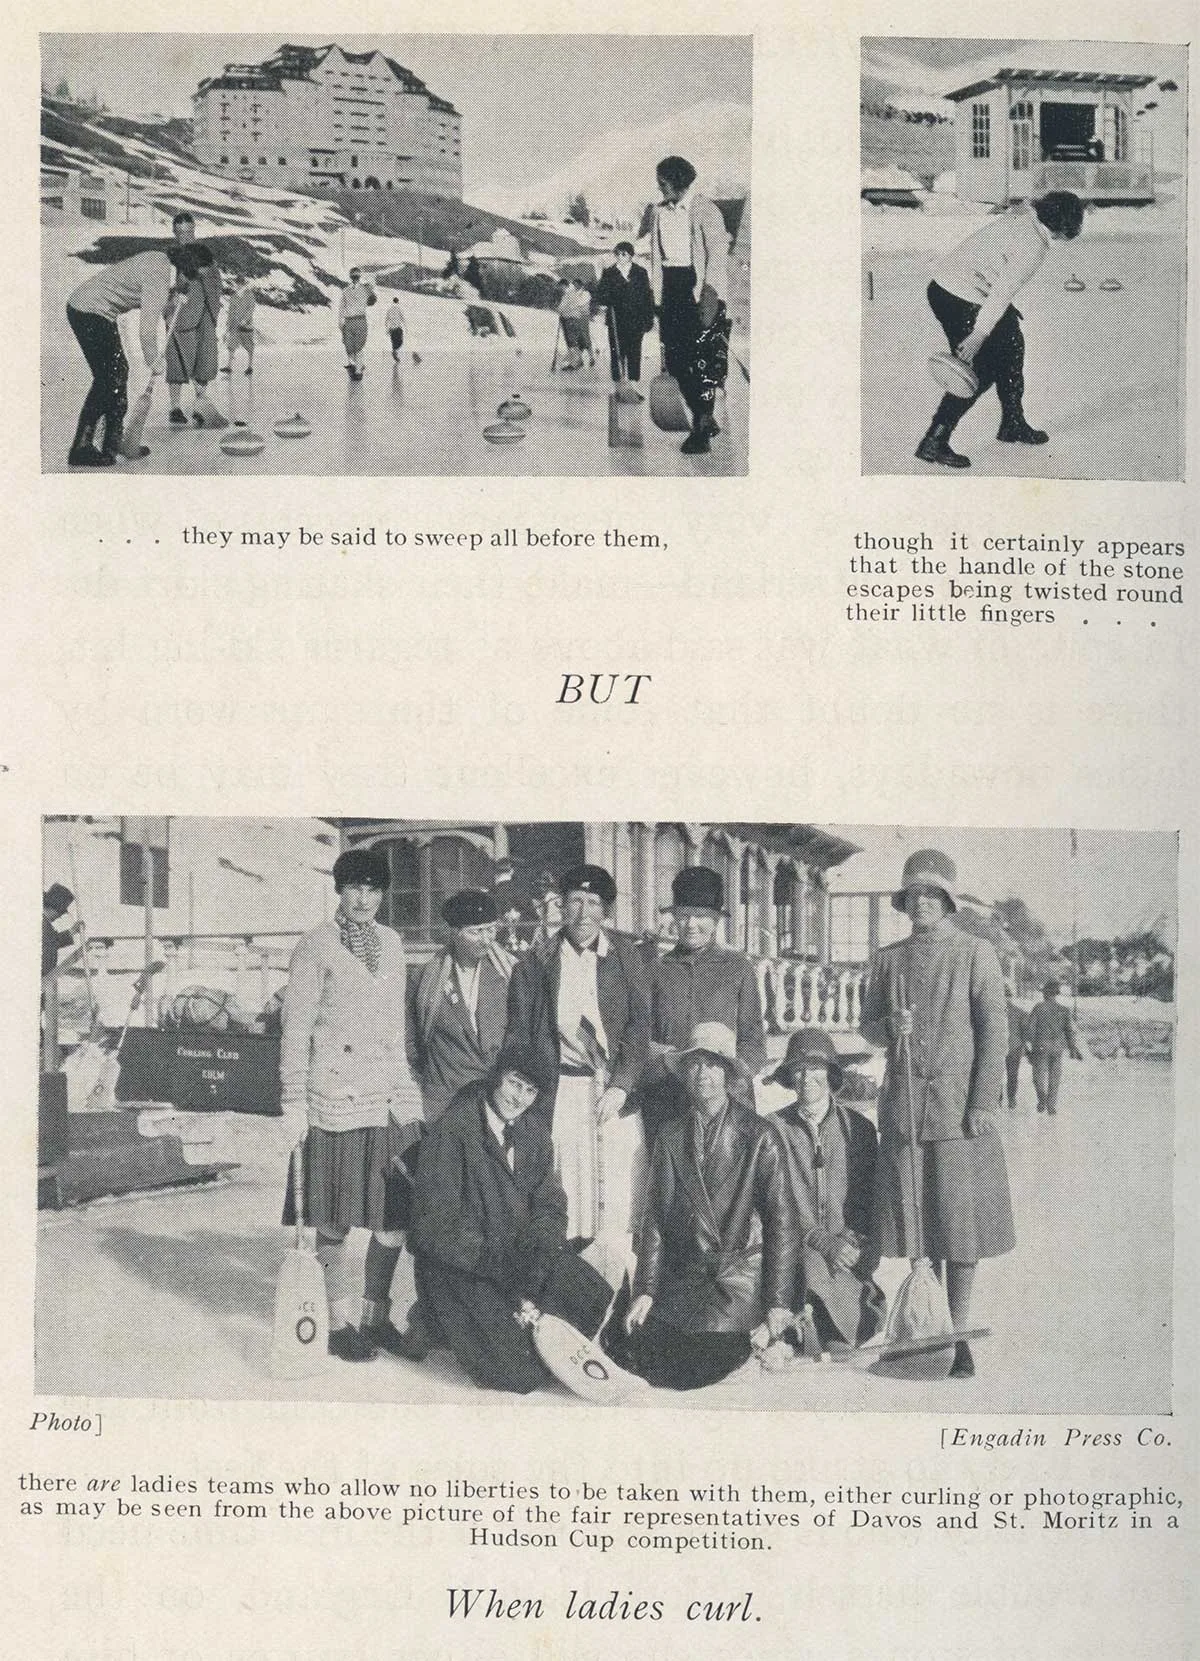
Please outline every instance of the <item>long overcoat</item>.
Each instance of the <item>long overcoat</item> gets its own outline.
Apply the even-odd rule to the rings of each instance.
[[[631,1092],[638,1081],[645,1065],[649,1032],[649,996],[645,966],[635,949],[621,938],[609,935],[607,952],[597,960],[597,1001],[609,1048],[606,1083]],[[545,1070],[547,1087],[530,1110],[551,1122],[560,1069],[560,1042],[557,1016],[563,937],[559,932],[541,949],[533,951],[518,963],[509,983],[507,1038],[532,1050]]]

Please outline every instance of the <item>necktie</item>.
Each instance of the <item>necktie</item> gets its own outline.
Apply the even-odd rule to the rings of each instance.
[[[506,1160],[511,1171],[515,1163],[515,1125],[510,1122],[505,1122],[503,1129],[503,1143]]]

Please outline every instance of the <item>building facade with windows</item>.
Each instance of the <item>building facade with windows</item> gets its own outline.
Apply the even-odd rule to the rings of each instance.
[[[1153,152],[1137,121],[1134,97],[1154,79],[1148,75],[1001,68],[994,76],[947,93],[955,108],[956,194],[965,200],[998,204],[1035,198],[1054,190],[1070,191],[1091,203],[1143,203],[1155,200]]]
[[[211,170],[249,182],[292,189],[332,186],[344,189],[411,189],[457,199],[462,197],[461,117],[451,103],[433,93],[416,75],[380,51],[353,53],[333,44],[319,48],[287,45],[261,64],[229,64],[220,75],[202,80],[193,98],[194,146],[198,159]]]
[[[526,949],[559,920],[553,883],[567,868],[586,860],[610,868],[619,887],[612,925],[652,956],[669,948],[674,938],[669,908],[673,879],[685,866],[707,864],[723,877],[727,904],[720,937],[755,962],[769,1027],[779,1033],[810,1022],[851,1030],[856,1024],[866,968],[858,940],[843,939],[840,898],[829,893],[828,873],[858,852],[857,845],[813,825],[662,822],[453,822],[380,819],[96,818],[51,818],[45,823],[43,886],[62,881],[75,892],[91,940],[89,963],[105,1017],[120,1022],[134,974],[147,963],[158,963],[148,1010],[164,1007],[184,986],[198,984],[230,990],[247,1009],[262,1009],[282,984],[298,936],[331,916],[337,903],[329,873],[340,849],[367,845],[386,854],[391,878],[379,919],[402,933],[411,965],[427,962],[445,940],[440,907],[449,895],[466,886],[502,891],[514,949]]]

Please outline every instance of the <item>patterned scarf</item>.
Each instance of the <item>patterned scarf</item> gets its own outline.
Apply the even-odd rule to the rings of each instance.
[[[339,909],[336,914],[342,946],[364,964],[372,976],[376,975],[379,966],[381,947],[380,938],[374,923],[359,924],[350,919]]]

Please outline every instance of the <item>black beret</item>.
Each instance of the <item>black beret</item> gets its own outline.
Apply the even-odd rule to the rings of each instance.
[[[492,896],[483,890],[465,889],[449,897],[442,906],[441,914],[444,921],[452,930],[498,921],[498,909]]]

